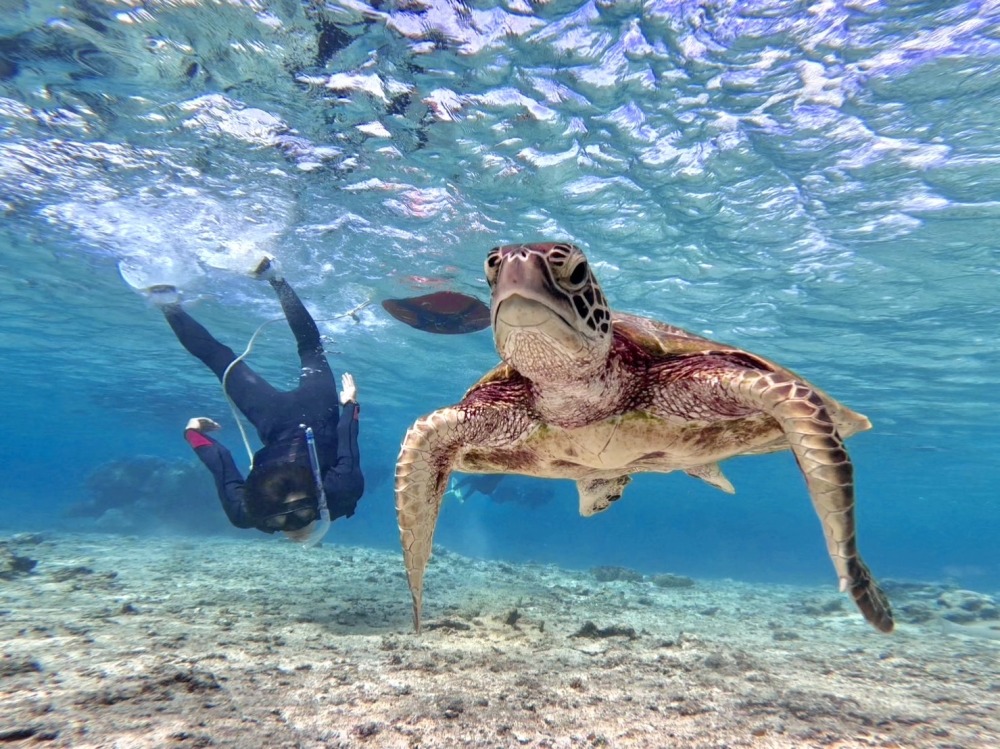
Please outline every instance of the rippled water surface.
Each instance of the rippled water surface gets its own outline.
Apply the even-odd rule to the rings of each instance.
[[[877,575],[957,579],[964,585],[1000,588],[1000,471],[997,394],[1000,373],[1000,2],[571,1],[252,2],[0,0],[0,349],[4,373],[4,523],[11,527],[62,523],[61,508],[79,499],[83,477],[105,460],[139,454],[188,458],[179,429],[196,412],[229,418],[216,382],[181,350],[158,314],[123,283],[171,282],[183,287],[197,317],[237,350],[278,308],[268,291],[242,274],[262,252],[271,252],[324,324],[335,369],[356,374],[364,407],[362,446],[369,485],[362,512],[336,530],[348,541],[395,545],[390,474],[402,433],[413,418],[456,399],[496,358],[489,333],[440,338],[399,325],[381,310],[380,299],[449,288],[486,297],[481,265],[487,248],[507,242],[566,238],[585,248],[613,306],[661,319],[779,360],[873,419],[875,430],[850,441],[858,472],[862,546]],[[832,580],[816,521],[790,455],[737,460],[727,469],[739,492],[727,497],[682,476],[642,478],[606,516],[578,520],[572,486],[558,485],[557,501],[535,509],[483,502],[445,507],[438,540],[468,552],[578,564],[611,563],[700,574]],[[287,332],[271,325],[252,361],[281,385],[295,378]],[[235,453],[240,447],[231,418],[224,433]],[[355,318],[338,316],[371,300]]]

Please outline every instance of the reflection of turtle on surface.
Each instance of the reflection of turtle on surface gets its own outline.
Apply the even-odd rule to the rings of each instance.
[[[396,466],[396,503],[407,574],[413,600],[415,628],[419,631],[423,578],[440,504],[451,472],[509,473],[576,480],[582,516],[602,511],[620,497],[632,473],[684,471],[728,493],[735,491],[718,466],[725,458],[791,449],[801,469],[822,526],[842,591],[849,591],[867,620],[881,631],[892,631],[893,621],[889,603],[858,554],[855,536],[853,468],[842,439],[869,428],[871,423],[788,370],[761,357],[649,319],[611,311],[582,252],[571,245],[546,243],[493,248],[486,257],[486,276],[492,291],[491,313],[495,343],[503,362],[474,384],[459,404],[438,410],[418,420],[406,434]]]
[[[464,334],[486,329],[490,324],[489,309],[477,298],[454,291],[441,291],[430,294],[400,299],[387,299],[382,301],[383,308],[397,319],[419,330],[439,334]]]

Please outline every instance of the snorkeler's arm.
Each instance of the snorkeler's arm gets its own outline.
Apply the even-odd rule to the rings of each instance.
[[[198,429],[188,428],[184,432],[185,439],[191,446],[200,460],[213,475],[221,505],[231,523],[238,528],[249,528],[254,527],[246,510],[244,487],[244,480],[234,462],[230,451],[223,445]]]
[[[330,512],[332,518],[349,517],[354,514],[354,509],[364,490],[364,480],[360,467],[358,439],[360,406],[355,402],[348,402],[343,405],[337,429],[338,440],[336,461],[323,480]]]

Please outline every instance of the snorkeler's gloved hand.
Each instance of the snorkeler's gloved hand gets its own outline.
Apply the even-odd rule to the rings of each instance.
[[[194,430],[200,432],[208,432],[220,430],[222,428],[220,424],[212,419],[207,417],[194,417],[189,420],[184,430]]]
[[[341,404],[345,405],[349,403],[357,403],[357,389],[352,375],[345,372],[342,376],[342,384],[340,398]]]

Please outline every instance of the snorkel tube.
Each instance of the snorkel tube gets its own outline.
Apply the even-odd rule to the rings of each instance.
[[[308,537],[298,542],[308,548],[317,545],[324,537],[330,528],[331,520],[324,489],[316,445],[313,429],[303,423],[301,426],[304,430],[313,474],[318,492],[318,502],[319,518],[314,522],[314,526]]]

